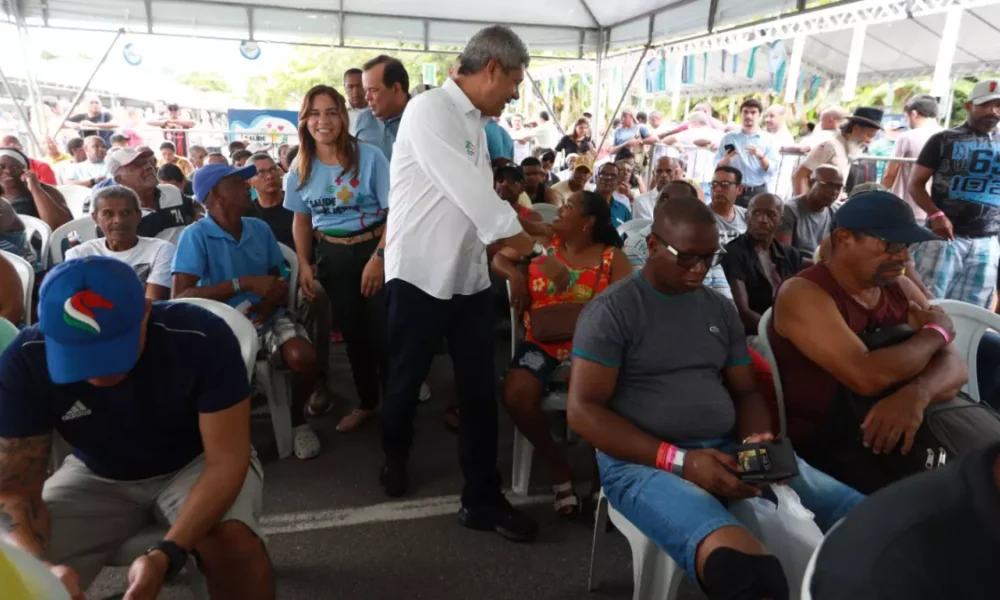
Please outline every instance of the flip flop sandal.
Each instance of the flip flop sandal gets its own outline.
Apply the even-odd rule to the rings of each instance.
[[[575,493],[572,481],[568,481],[552,486],[555,497],[553,504],[554,509],[557,514],[563,517],[569,518],[573,517],[579,512],[581,504],[580,499]]]

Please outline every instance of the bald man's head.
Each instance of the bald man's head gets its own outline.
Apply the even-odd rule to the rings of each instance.
[[[648,258],[643,275],[659,289],[665,289],[677,294],[693,291],[700,288],[708,271],[718,258],[719,248],[719,235],[715,217],[710,208],[694,196],[671,197],[660,204],[655,214],[651,235],[647,238]]]
[[[814,211],[818,212],[830,206],[839,199],[844,187],[844,179],[840,170],[832,165],[826,164],[816,168],[811,175],[812,186],[806,196],[807,202]]]
[[[749,203],[747,218],[748,224],[747,234],[754,240],[769,246],[773,239],[782,221],[783,202],[777,195],[767,193],[756,195]]]

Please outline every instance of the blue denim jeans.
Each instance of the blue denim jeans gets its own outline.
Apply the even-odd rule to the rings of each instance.
[[[727,510],[726,502],[685,479],[652,467],[621,461],[598,451],[597,459],[602,485],[610,504],[687,571],[692,580],[697,582],[696,553],[699,544],[714,531],[727,526],[744,526]],[[825,533],[866,497],[862,494],[815,469],[798,458],[800,475],[789,481],[789,485],[799,496],[805,508],[813,512],[818,526]],[[713,448],[730,453],[736,444],[733,440],[722,439],[696,444],[683,445],[685,449]]]

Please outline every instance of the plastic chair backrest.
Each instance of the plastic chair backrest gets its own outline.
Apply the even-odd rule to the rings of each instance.
[[[74,232],[78,235],[81,242],[97,239],[97,226],[91,217],[85,217],[73,220],[61,226],[52,232],[49,243],[49,249],[48,266],[52,267],[64,261],[64,255],[62,246],[64,241]]]
[[[26,215],[18,215],[24,225],[29,243],[33,240],[34,235],[37,233],[41,239],[41,252],[39,256],[39,260],[43,266],[46,265],[48,258],[48,249],[52,234],[52,229],[47,223],[40,219]]]
[[[967,363],[968,371],[968,383],[961,389],[977,401],[981,401],[978,385],[978,378],[977,357],[980,343],[983,336],[989,330],[1000,332],[1000,316],[983,308],[966,302],[955,300],[935,300],[930,303],[941,307],[952,320],[956,334],[952,344]]]
[[[624,223],[618,227],[618,233],[623,240],[630,234],[638,231],[652,224],[652,221],[648,219],[634,219]]]
[[[288,284],[289,296],[287,308],[290,312],[295,313],[297,306],[297,293],[299,264],[295,250],[279,242],[279,246],[290,270]]]
[[[786,436],[786,420],[781,377],[778,369],[778,365],[771,346],[768,335],[768,326],[773,316],[773,307],[768,309],[760,319],[758,329],[758,343],[760,352],[770,366],[774,382],[774,386],[779,416],[780,430],[781,437]]]
[[[31,325],[31,315],[35,276],[35,271],[31,264],[26,260],[20,256],[6,251],[0,251],[7,260],[13,265],[21,280],[23,296],[24,321],[25,325]]]
[[[240,312],[226,304],[213,300],[201,298],[182,298],[174,301],[196,305],[206,309],[223,319],[230,327],[238,339],[249,378],[252,376],[259,347],[259,341],[257,332],[253,324]]]
[[[531,209],[541,215],[545,223],[550,224],[553,222],[558,213],[558,209],[556,206],[549,204],[534,204]]]
[[[64,196],[67,205],[74,219],[82,218],[88,216],[85,210],[85,207],[92,193],[92,189],[77,185],[68,184],[55,186]]]
[[[3,351],[18,334],[19,332],[18,328],[6,318],[0,317],[0,351]]]

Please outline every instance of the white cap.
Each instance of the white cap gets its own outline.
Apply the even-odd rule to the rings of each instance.
[[[106,163],[109,176],[113,177],[121,167],[127,166],[137,159],[141,157],[147,158],[153,156],[152,150],[145,150],[140,152],[133,148],[117,148],[108,153],[106,157]]]
[[[968,97],[969,101],[976,105],[980,105],[990,101],[1000,99],[1000,80],[994,79],[989,79],[977,82]]]

